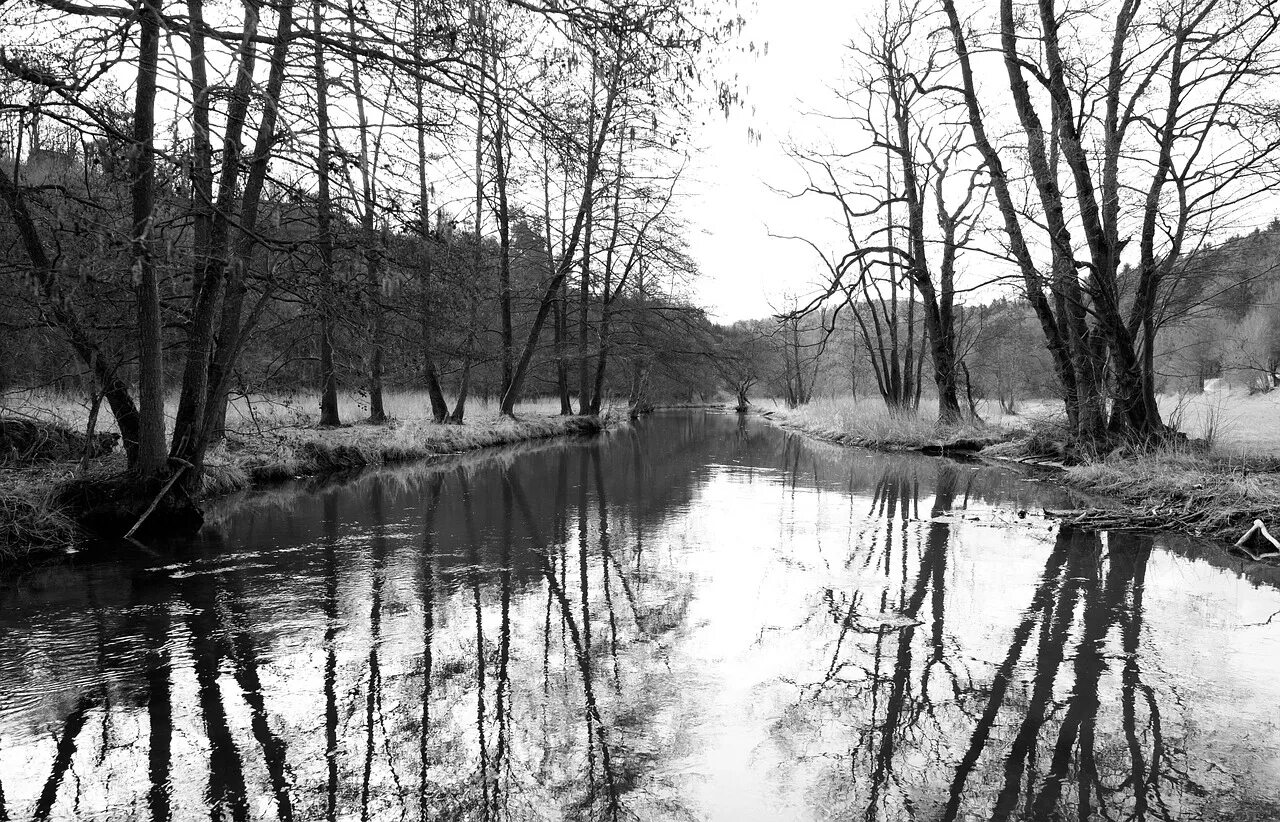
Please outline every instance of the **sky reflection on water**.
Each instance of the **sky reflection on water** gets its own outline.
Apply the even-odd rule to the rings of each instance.
[[[1180,540],[1061,531],[1041,510],[1069,504],[1063,491],[1009,471],[912,456],[875,454],[820,445],[731,414],[663,413],[597,440],[546,444],[445,464],[371,473],[347,482],[280,488],[219,511],[215,530],[160,555],[47,568],[0,586],[0,819],[355,819],[928,820],[932,819],[1280,819],[1280,616],[1280,595],[1211,548]]]

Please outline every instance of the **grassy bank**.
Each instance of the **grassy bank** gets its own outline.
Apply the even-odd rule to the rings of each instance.
[[[1060,469],[1059,480],[1078,489],[1114,500],[1119,505],[1061,513],[1067,521],[1092,528],[1170,530],[1233,543],[1258,519],[1280,533],[1280,454],[1275,446],[1280,416],[1267,413],[1280,397],[1223,394],[1190,398],[1162,397],[1164,415],[1198,440],[1196,447],[1181,446],[1150,453],[1117,453]],[[1061,438],[1061,424],[1047,402],[1033,405],[1034,413],[1023,416],[990,416],[988,423],[939,427],[929,409],[914,417],[888,414],[877,402],[834,399],[817,401],[804,408],[767,412],[780,426],[835,443],[884,450],[909,450],[937,453],[977,450],[983,457],[1025,459],[1039,463],[1056,458],[1045,445]]]
[[[1109,529],[1167,529],[1230,542],[1239,538],[1257,518],[1280,533],[1280,459],[1269,457],[1247,458],[1217,454],[1167,452],[1111,459],[1066,468],[1063,476],[1066,483],[1091,493],[1105,495],[1125,504],[1120,510],[1094,509],[1069,513],[1068,520],[1076,524]]]
[[[525,441],[598,432],[609,419],[530,415],[515,419],[492,417],[460,425],[439,425],[427,420],[394,421],[383,426],[359,425],[335,429],[321,429],[300,426],[278,429],[253,437],[231,435],[208,455],[202,495],[215,496],[256,484],[300,476],[323,474],[375,465],[406,462]]]
[[[816,399],[803,407],[766,411],[767,415],[784,428],[801,432],[813,437],[838,444],[882,450],[909,450],[929,452],[955,451],[974,452],[993,444],[1007,440],[1014,435],[1010,430],[996,426],[968,423],[940,426],[930,411],[921,411],[918,415],[890,414],[879,401],[866,400],[854,401],[837,398],[833,399]]]
[[[208,453],[199,496],[209,498],[289,478],[322,475],[372,466],[409,462],[507,444],[594,433],[620,417],[610,409],[599,418],[558,417],[558,402],[534,401],[517,407],[517,419],[499,417],[496,406],[483,402],[471,404],[465,425],[438,425],[429,419],[429,403],[424,395],[401,393],[388,395],[387,406],[394,419],[385,425],[354,424],[320,430],[307,404],[286,396],[262,397],[236,403],[229,412],[227,437]],[[30,467],[0,467],[0,565],[68,546],[76,537],[76,526],[55,503],[58,488],[87,476],[108,476],[124,470],[123,454],[118,452],[83,464],[77,461],[54,461]],[[76,402],[50,395],[28,395],[19,408],[10,396],[2,413],[17,413],[83,430],[88,410]],[[362,411],[357,398],[347,397],[342,404],[346,419],[359,418]]]

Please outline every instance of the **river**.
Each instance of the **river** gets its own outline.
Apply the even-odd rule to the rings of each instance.
[[[1068,492],[1035,476],[1004,468],[827,446],[732,413],[666,411],[597,438],[529,445],[323,482],[301,482],[219,503],[198,540],[53,565],[0,582],[0,819],[724,820],[1280,819],[1280,590],[1213,547],[1174,537],[1089,533],[1060,527],[1044,510],[1072,505]]]

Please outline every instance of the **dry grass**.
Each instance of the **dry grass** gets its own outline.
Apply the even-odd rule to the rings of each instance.
[[[935,419],[933,410],[922,408],[918,414],[890,414],[881,402],[869,399],[855,400],[849,397],[815,399],[807,405],[792,409],[782,408],[769,413],[782,425],[831,442],[885,450],[914,450],[960,440],[979,442],[995,442],[1008,435],[990,426],[967,423],[941,427]]]
[[[313,394],[280,392],[236,398],[228,406],[227,427],[230,432],[246,435],[269,433],[278,429],[313,426],[318,420],[318,398]],[[82,433],[87,427],[90,409],[88,399],[84,396],[44,390],[14,389],[0,393],[0,412],[59,424]],[[430,401],[425,391],[395,390],[384,394],[384,406],[389,418],[405,422],[416,422],[430,420]],[[358,394],[344,393],[339,396],[339,414],[343,424],[357,424],[368,418],[367,399]],[[554,415],[559,413],[559,399],[552,397],[535,397],[522,402],[516,406],[517,417]],[[474,397],[467,402],[467,423],[492,421],[498,417],[498,401],[492,398]],[[108,410],[105,406],[100,411],[96,427],[97,432],[118,433]],[[166,422],[171,429],[179,400],[174,393],[166,399]],[[451,408],[455,398],[447,397]]]
[[[295,426],[252,437],[229,436],[225,443],[209,454],[203,494],[213,495],[235,490],[250,484],[297,476],[321,474],[368,466],[404,462],[517,442],[598,431],[601,423],[588,418],[530,415],[515,419],[492,417],[462,425],[441,425],[425,420],[398,422],[383,426],[362,425],[333,429]]]
[[[47,471],[32,472],[9,469],[0,472],[0,565],[16,562],[36,551],[70,545],[77,534],[76,524],[51,502],[52,485],[45,476]]]
[[[1076,513],[1071,520],[1079,524],[1105,528],[1149,528],[1172,529],[1233,542],[1256,518],[1268,523],[1280,523],[1280,459],[1206,456],[1176,450],[1069,467],[1065,473],[1066,482],[1089,492],[1108,495],[1126,504],[1128,510],[1093,510]]]

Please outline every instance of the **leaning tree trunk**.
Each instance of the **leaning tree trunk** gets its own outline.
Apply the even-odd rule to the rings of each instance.
[[[113,415],[129,465],[136,464],[139,439],[139,413],[129,385],[119,376],[122,370],[121,365],[105,353],[74,306],[69,295],[62,289],[58,272],[39,235],[38,230],[27,206],[22,190],[0,163],[0,198],[7,206],[30,264],[24,268],[27,285],[37,295],[42,321],[62,331],[72,349],[93,375]]]

